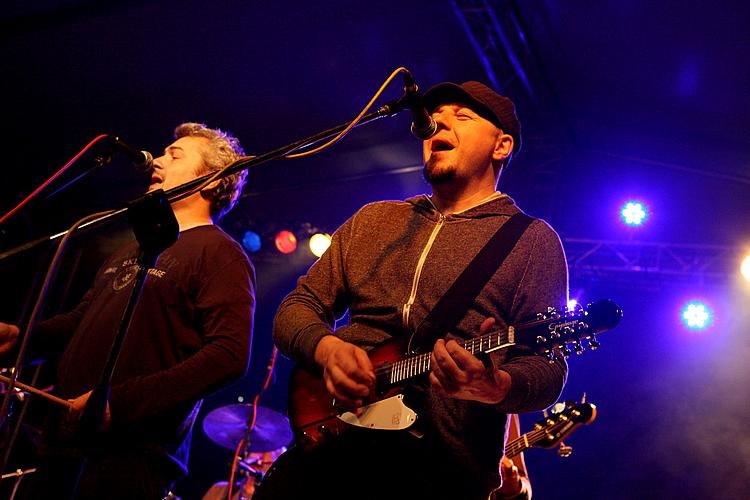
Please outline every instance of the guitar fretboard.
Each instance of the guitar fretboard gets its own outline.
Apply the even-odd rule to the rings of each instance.
[[[590,423],[595,417],[595,407],[587,403],[571,407],[566,408],[563,412],[549,418],[543,423],[538,423],[538,427],[527,433],[511,441],[506,444],[505,453],[507,457],[511,458],[532,447],[542,442],[546,442],[545,447],[550,447],[555,445],[572,432],[574,428],[580,425]]]
[[[404,358],[396,362],[378,367],[377,371],[382,373],[389,384],[397,384],[425,373],[429,372],[431,368],[431,353],[425,353]],[[459,345],[468,351],[473,354],[480,353],[489,353],[502,348],[506,348],[514,345],[514,328],[510,326],[507,330],[497,331],[486,334],[482,336],[458,342]]]
[[[595,334],[615,326],[619,321],[622,314],[618,306],[610,301],[600,301],[588,307],[598,311],[593,317],[583,308],[563,314],[552,311],[538,319],[508,327],[507,330],[497,330],[478,337],[460,341],[458,344],[473,354],[486,353],[520,344],[533,348],[537,353],[550,355],[554,359],[554,349],[568,342],[576,342],[580,350],[580,340],[586,338],[591,339]],[[376,367],[375,372],[380,389],[385,389],[426,373],[431,369],[431,352],[404,357],[397,361],[384,363]],[[591,341],[591,349],[595,348]]]
[[[537,443],[546,439],[547,433],[556,431],[555,428],[560,426],[563,422],[558,422],[552,426],[533,430],[511,441],[506,444],[505,453],[508,458],[511,458],[532,447]]]

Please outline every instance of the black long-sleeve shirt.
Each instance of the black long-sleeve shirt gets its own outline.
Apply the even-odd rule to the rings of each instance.
[[[150,270],[113,374],[110,396],[111,425],[96,442],[101,447],[147,448],[163,453],[182,469],[186,469],[190,433],[202,398],[243,375],[249,362],[255,300],[254,295],[255,277],[253,267],[239,245],[216,226],[206,225],[183,231],[176,243],[162,253],[155,268]],[[56,391],[60,397],[75,398],[92,389],[98,382],[132,288],[136,270],[137,244],[131,243],[115,253],[100,269],[93,284],[76,309],[43,322],[35,329],[33,340],[37,351],[51,351],[65,347],[57,372]],[[44,440],[44,451],[73,446],[62,414],[55,416]]]

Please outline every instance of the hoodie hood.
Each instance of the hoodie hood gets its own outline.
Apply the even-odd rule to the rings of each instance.
[[[512,216],[520,211],[511,197],[506,194],[502,193],[499,196],[483,202],[469,209],[458,213],[450,214],[447,218],[464,219],[472,219],[493,216]],[[440,213],[433,203],[429,196],[423,194],[404,200],[411,204],[420,211],[433,217],[438,217]]]

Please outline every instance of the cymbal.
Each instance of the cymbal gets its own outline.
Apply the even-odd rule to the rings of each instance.
[[[246,404],[235,404],[214,409],[203,420],[203,431],[214,443],[225,448],[234,450],[245,436],[249,418],[252,412],[252,405]],[[263,407],[258,407],[255,425],[250,434],[250,451],[259,452],[273,451],[289,444],[293,437],[288,418],[279,412]]]

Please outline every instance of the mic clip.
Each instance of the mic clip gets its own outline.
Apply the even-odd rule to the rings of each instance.
[[[433,136],[437,131],[437,125],[434,119],[431,117],[424,104],[424,98],[413,76],[410,72],[406,71],[403,73],[404,89],[404,94],[399,101],[402,107],[409,108],[412,113],[413,119],[410,129],[413,135],[420,140],[426,140]]]

